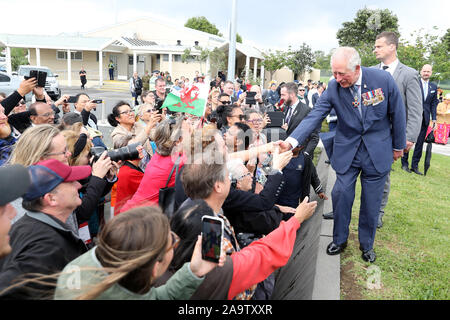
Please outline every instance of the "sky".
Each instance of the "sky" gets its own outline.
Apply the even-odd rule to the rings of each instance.
[[[312,49],[327,52],[338,45],[335,34],[345,21],[354,21],[357,11],[366,7],[372,9],[389,9],[398,17],[401,36],[409,40],[411,32],[422,29],[442,36],[450,26],[448,15],[450,11],[450,0],[399,0],[347,1],[315,0],[311,1],[293,0],[237,0],[237,32],[242,36],[244,44],[248,44],[264,50],[287,50],[290,45],[295,50],[305,41]],[[82,33],[118,23],[144,17],[153,17],[181,26],[192,16],[204,16],[218,28],[222,34],[227,35],[232,8],[232,0],[126,0],[81,0],[77,1],[61,0],[23,0],[19,1],[7,0],[0,0],[0,33],[25,34],[40,34],[55,35],[61,33]],[[432,31],[432,26],[437,26],[439,31]]]

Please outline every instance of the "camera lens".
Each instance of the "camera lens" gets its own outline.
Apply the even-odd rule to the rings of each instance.
[[[140,143],[134,143],[115,150],[112,150],[108,151],[108,155],[111,159],[113,161],[117,162],[121,160],[124,161],[138,159],[139,157],[139,153],[136,147],[140,145]]]

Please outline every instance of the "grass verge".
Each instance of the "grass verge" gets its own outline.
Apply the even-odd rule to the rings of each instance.
[[[450,167],[450,157],[433,153],[430,168],[425,177],[403,171],[399,160],[393,164],[394,171],[391,172],[391,188],[389,200],[383,220],[384,226],[377,230],[374,247],[377,257],[374,264],[365,263],[361,258],[358,237],[358,222],[361,188],[358,182],[353,210],[347,249],[341,255],[341,299],[399,299],[414,300],[437,299],[450,300],[450,199],[449,195]],[[419,170],[423,172],[424,154],[419,165]]]

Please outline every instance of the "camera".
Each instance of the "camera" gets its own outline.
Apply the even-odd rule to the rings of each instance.
[[[91,147],[90,153],[94,158],[93,162],[96,162],[105,150],[107,151],[107,156],[111,158],[111,161],[117,162],[121,160],[124,161],[130,160],[134,160],[139,158],[139,152],[136,148],[142,144],[138,143],[135,143],[113,150],[108,150],[103,147]]]

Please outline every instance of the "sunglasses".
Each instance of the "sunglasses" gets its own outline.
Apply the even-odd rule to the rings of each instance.
[[[231,104],[231,101],[227,101],[229,100],[225,101],[219,101],[223,104],[226,105]]]

